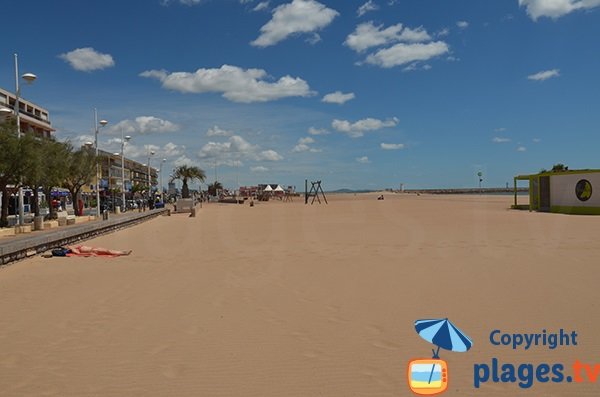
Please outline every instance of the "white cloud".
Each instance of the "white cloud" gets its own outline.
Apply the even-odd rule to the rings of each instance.
[[[315,140],[311,137],[303,137],[298,140],[298,143],[303,144],[310,144],[315,142]]]
[[[186,149],[184,148],[186,147],[170,142],[163,146],[162,151],[164,155],[163,157],[173,157],[182,154],[182,150]]]
[[[310,149],[310,147],[308,145],[304,144],[297,144],[292,150],[292,152],[302,152],[309,151]]]
[[[75,148],[77,149],[84,145],[89,144],[93,145],[94,139],[95,139],[94,135],[77,135],[77,136],[69,138],[68,140],[72,143]]]
[[[415,29],[407,28],[403,30],[399,37],[399,41],[406,42],[421,42],[428,41],[432,38],[423,27],[419,27]]]
[[[292,152],[304,152],[309,151],[313,153],[322,152],[320,151],[322,150],[311,147],[310,144],[314,143],[316,141],[311,137],[304,137],[299,139],[297,144],[292,150]]]
[[[355,138],[362,137],[366,131],[375,131],[384,128],[395,127],[399,121],[396,117],[384,121],[373,118],[366,118],[353,123],[346,120],[342,120],[334,119],[332,122],[332,127],[337,131],[348,134],[350,137]]]
[[[397,150],[404,149],[406,145],[402,144],[386,143],[381,143],[380,145],[381,149],[386,150]]]
[[[535,74],[530,75],[527,77],[529,80],[540,81],[544,81],[551,78],[558,77],[560,76],[560,72],[559,69],[551,69],[553,70],[548,70],[539,72]]]
[[[218,157],[222,155],[232,154],[247,155],[256,153],[259,147],[251,144],[240,136],[234,135],[229,138],[227,142],[209,142],[202,147],[199,153],[199,158],[209,158]]]
[[[161,148],[156,145],[136,145],[135,139],[131,142],[130,142],[125,146],[124,151],[125,157],[129,158],[134,159],[142,163],[146,163],[148,158],[148,154],[152,151],[156,152],[154,156],[163,157],[160,152]],[[107,151],[116,153],[120,151],[120,138],[114,138],[106,144],[108,145],[102,145],[102,149]]]
[[[320,35],[318,33],[314,33],[304,41],[312,45],[314,45],[321,41],[322,40]]]
[[[541,17],[546,17],[556,19],[574,11],[590,9],[600,6],[600,0],[519,0],[519,7],[525,7],[528,15],[535,21]]]
[[[283,156],[282,156],[275,151],[273,150],[266,150],[260,152],[257,157],[257,160],[276,161],[278,161],[283,160]]]
[[[383,25],[376,25],[371,21],[357,26],[354,32],[348,35],[344,43],[348,47],[357,52],[362,52],[369,48],[373,47],[382,46],[398,42],[421,42],[430,40],[431,38],[427,32],[422,26],[415,29],[407,28],[403,28],[402,24],[398,24],[383,28]]]
[[[181,155],[181,156],[174,160],[172,163],[174,167],[179,167],[184,165],[189,166],[197,166],[201,168],[199,163],[198,162],[191,159],[185,155]]]
[[[541,141],[541,139],[539,138],[534,138],[531,140],[535,143],[540,143]]]
[[[322,102],[330,103],[343,104],[346,102],[355,98],[355,94],[353,93],[349,93],[345,94],[340,91],[335,91],[337,92],[330,93],[324,96],[322,100]]]
[[[372,1],[374,0],[368,0],[368,1],[359,7],[357,11],[357,15],[360,17],[367,13],[371,11],[375,11],[379,9],[379,6]]]
[[[256,173],[260,173],[269,171],[270,170],[266,167],[262,166],[255,166],[250,168],[251,171]]]
[[[433,67],[431,65],[427,64],[422,65],[418,62],[413,62],[406,67],[402,69],[404,71],[402,72],[407,72],[421,70],[429,70]]]
[[[75,69],[75,70],[88,72],[112,67],[116,64],[110,54],[102,54],[90,47],[79,48],[67,53],[60,54],[59,57],[69,63],[71,67]]]
[[[263,150],[257,145],[251,144],[242,137],[237,135],[233,135],[225,142],[209,142],[203,146],[198,153],[198,157],[202,159],[212,160],[220,165],[234,165],[245,159],[253,161],[279,161],[284,158],[274,150]]]
[[[177,72],[169,73],[163,70],[153,70],[142,72],[140,76],[158,79],[164,88],[186,93],[222,93],[222,96],[231,101],[245,103],[270,101],[288,97],[306,97],[314,95],[306,81],[287,75],[272,83],[263,69],[243,69],[235,66],[224,65],[219,69],[206,69],[202,68],[193,73],[185,72]]]
[[[516,150],[519,152],[524,152],[526,151],[526,147],[522,146],[519,146]]]
[[[455,24],[461,29],[466,29],[469,25],[470,24],[466,21],[459,21]]]
[[[371,162],[367,156],[361,156],[363,157],[356,158],[356,161],[362,164],[367,164]]]
[[[505,143],[510,142],[510,140],[509,138],[501,137],[494,137],[492,140],[492,142],[497,143]]]
[[[207,136],[209,137],[220,136],[228,137],[233,135],[234,134],[230,131],[225,130],[216,125],[207,130],[206,135]]]
[[[494,129],[494,132],[502,132],[506,131],[506,128],[505,127],[502,127]]]
[[[324,129],[319,129],[312,127],[311,126],[308,130],[308,133],[311,135],[326,135],[330,133],[328,130]]]
[[[443,28],[443,29],[438,32],[437,32],[436,36],[439,37],[444,37],[449,35],[450,34],[450,30],[447,28]]]
[[[307,33],[315,32],[328,26],[339,13],[314,0],[293,0],[291,3],[278,6],[273,11],[271,20],[260,29],[261,33],[259,37],[251,43],[253,46],[264,47],[274,45],[294,34]]]
[[[108,128],[108,133],[113,134],[120,134],[122,130],[125,135],[137,134],[168,133],[179,131],[180,126],[170,121],[152,116],[140,116],[132,120],[123,120]]]
[[[375,65],[388,68],[417,61],[425,61],[449,52],[449,46],[444,42],[438,41],[424,44],[420,43],[409,44],[401,43],[395,45],[389,48],[383,49],[371,54],[367,57],[366,62]]]
[[[267,10],[269,6],[270,1],[262,1],[254,7],[253,11],[258,11]]]
[[[162,146],[150,144],[142,145],[136,145],[136,138],[126,144],[124,150],[125,157],[138,161],[141,163],[146,163],[148,159],[148,155],[150,151],[155,151],[151,158],[151,165],[159,169],[161,160],[164,158],[168,159],[184,155],[186,150],[185,146],[169,142]],[[121,145],[121,137],[114,137],[100,145],[103,150],[112,153],[120,153]]]

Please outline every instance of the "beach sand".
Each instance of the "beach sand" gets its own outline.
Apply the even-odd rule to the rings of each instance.
[[[134,250],[128,258],[33,258],[0,269],[0,395],[6,396],[402,396],[411,395],[407,385],[407,363],[413,358],[430,358],[432,346],[415,332],[415,319],[447,317],[474,340],[472,349],[465,353],[440,351],[449,368],[448,396],[485,395],[598,396],[600,383],[534,383],[531,389],[522,389],[515,383],[484,383],[479,390],[473,387],[474,365],[498,359],[500,363],[561,363],[568,367],[576,360],[600,364],[600,318],[597,314],[600,267],[600,217],[509,211],[512,196],[444,196],[385,194],[385,200],[375,200],[378,194],[328,195],[329,205],[275,202],[240,205],[205,204],[194,219],[182,214],[157,219],[85,242],[89,245]],[[508,333],[557,332],[561,329],[578,332],[578,346],[532,347],[528,351],[490,344],[489,335],[494,328]]]

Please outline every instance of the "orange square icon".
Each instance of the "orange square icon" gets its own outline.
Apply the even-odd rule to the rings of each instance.
[[[418,395],[433,395],[445,392],[448,386],[448,371],[447,364],[444,360],[438,359],[414,359],[409,362],[408,367],[408,383],[412,392]]]

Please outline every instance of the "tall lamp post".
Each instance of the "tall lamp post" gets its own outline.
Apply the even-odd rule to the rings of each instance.
[[[15,100],[14,113],[16,117],[17,131],[17,136],[20,140],[21,136],[20,119],[20,87],[19,83],[18,60],[18,56],[15,52],[14,57],[15,81]],[[19,182],[18,195],[19,225],[24,225],[24,206],[23,191],[22,184]],[[26,73],[21,76],[29,85],[38,77],[34,74],[30,73]]]
[[[151,175],[151,169],[150,165],[151,157],[152,156],[156,153],[155,152],[154,150],[149,150],[148,157],[148,198],[150,198],[152,197],[151,192],[152,194]]]
[[[126,136],[123,135],[123,131],[121,128],[121,133],[122,137],[121,142],[121,170],[122,188],[122,206],[123,206],[122,210],[125,211],[127,207],[126,205],[125,186],[125,173],[124,160],[125,162],[124,153],[124,148],[127,141],[131,140],[131,136],[128,135]]]
[[[161,202],[164,203],[164,199],[163,192],[164,188],[163,187],[163,164],[167,161],[165,160],[167,159],[163,158],[160,165],[160,171],[159,169],[160,177],[160,192]]]
[[[98,122],[97,109],[94,109],[95,142],[94,140],[96,156],[96,214],[99,219],[100,215],[100,203],[99,180],[99,163],[98,159],[99,153],[98,142],[98,138],[99,128],[103,127],[109,123],[103,119]]]

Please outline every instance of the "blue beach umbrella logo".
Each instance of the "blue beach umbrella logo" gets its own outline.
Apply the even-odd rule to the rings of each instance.
[[[458,352],[466,352],[472,347],[472,340],[447,319],[429,319],[417,320],[415,323],[415,328],[417,332],[422,338],[436,346],[438,350],[432,349],[434,359],[439,358],[439,352],[440,348],[451,351]]]
[[[440,349],[457,352],[467,352],[472,346],[473,342],[466,334],[459,329],[446,318],[444,319],[424,319],[415,321],[415,329],[420,336],[427,341],[433,344],[438,349],[432,349],[433,356],[432,359],[415,359],[410,362],[408,368],[408,380],[410,389],[416,394],[421,395],[428,395],[439,394],[445,392],[448,386],[448,367],[446,362],[440,359],[439,354]]]

